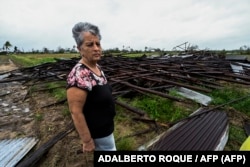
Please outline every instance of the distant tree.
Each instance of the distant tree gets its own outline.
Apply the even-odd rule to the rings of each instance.
[[[247,54],[250,54],[250,47],[248,47],[246,51]]]
[[[248,45],[244,45],[240,47],[240,54],[249,54],[250,52],[250,47],[246,46]]]
[[[70,53],[77,53],[77,49],[76,45],[73,45],[72,49],[70,49]]]
[[[49,49],[45,47],[43,49],[44,54],[45,53],[49,53]]]
[[[161,52],[161,49],[159,48],[155,48],[156,53],[157,52]]]
[[[20,52],[19,51],[17,46],[14,46],[14,53]]]
[[[65,51],[66,52],[70,53],[71,49],[70,48],[66,48]]]
[[[65,49],[59,46],[57,50],[58,53],[65,53]]]
[[[198,45],[192,45],[188,47],[187,50],[194,51],[194,50],[198,50],[199,49]]]
[[[120,52],[119,48],[117,47],[115,48],[114,49],[115,52]]]
[[[3,50],[7,50],[5,51],[8,52],[9,48],[12,47],[12,44],[8,41],[7,40],[3,46]]]

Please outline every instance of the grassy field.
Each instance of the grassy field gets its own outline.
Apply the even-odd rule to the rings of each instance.
[[[48,62],[55,62],[55,59],[66,59],[75,57],[79,57],[79,54],[75,53],[70,53],[68,54],[28,54],[14,55],[9,55],[9,58],[18,65],[23,67],[27,67],[36,65]]]
[[[24,54],[14,55],[16,54],[8,55],[1,55],[0,58],[0,63],[7,62],[9,58],[13,61],[18,65],[26,67],[44,63],[49,62],[55,62],[55,58],[60,59],[60,58],[65,59],[69,58],[78,57],[80,58],[78,53],[71,53],[65,54],[66,53],[62,54]],[[123,54],[123,56],[132,57],[139,57],[143,55],[143,53],[135,53],[133,54]],[[151,55],[158,54],[160,53],[145,53],[145,55]],[[248,60],[250,60],[250,55],[244,55],[247,56]],[[114,55],[116,55],[115,53]]]

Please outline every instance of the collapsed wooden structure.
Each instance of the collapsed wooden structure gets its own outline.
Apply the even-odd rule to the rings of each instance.
[[[248,59],[228,59],[219,57],[215,54],[208,52],[197,52],[193,54],[173,56],[160,56],[151,58],[144,55],[137,58],[127,58],[129,57],[105,55],[99,63],[106,75],[113,89],[113,93],[115,98],[134,92],[143,94],[145,93],[152,94],[180,102],[189,102],[180,98],[169,95],[169,89],[174,88],[183,88],[197,92],[206,94],[215,89],[219,89],[223,88],[223,82],[231,82],[246,85],[250,85],[250,67]],[[66,77],[70,70],[79,60],[79,58],[67,59],[55,59],[56,61],[26,68],[22,68],[1,74],[0,75],[5,77],[0,79],[0,83],[6,83],[14,81],[22,82],[31,86],[40,83],[56,81],[65,81]],[[121,102],[116,103],[125,107],[127,105]],[[64,103],[67,99],[58,102],[58,104]],[[131,110],[133,109],[130,105],[126,107]]]
[[[131,91],[135,91],[140,93],[144,92],[153,94],[181,102],[181,99],[168,95],[167,90],[172,87],[182,87],[203,93],[208,93],[215,89],[219,89],[223,87],[223,84],[219,83],[218,81],[232,82],[246,85],[250,85],[250,69],[248,60],[227,60],[224,58],[220,58],[210,53],[200,55],[198,54],[168,57],[170,56],[161,56],[152,58],[148,57],[131,58],[120,56],[104,56],[99,64],[100,64],[113,88],[114,94],[116,97],[121,96]],[[68,73],[72,67],[76,64],[79,59],[77,58],[68,60],[62,59],[56,59],[56,62],[43,64],[31,67],[14,70],[10,72],[3,73],[0,75],[5,75],[5,78],[1,79],[0,83],[3,83],[15,81],[19,81],[25,84],[31,81],[34,85],[40,82],[45,82],[65,80]],[[243,69],[236,72],[232,69],[232,65],[239,67]]]
[[[106,75],[113,89],[113,94],[116,100],[116,104],[121,106],[141,116],[145,115],[145,112],[117,100],[117,98],[133,93],[140,94],[151,94],[183,103],[189,103],[190,99],[185,99],[169,95],[170,88],[183,88],[203,94],[208,93],[215,89],[219,89],[223,88],[223,83],[227,82],[236,83],[244,85],[250,85],[250,65],[248,59],[228,59],[224,57],[220,57],[213,53],[209,52],[197,52],[195,53],[172,56],[167,55],[155,57],[148,57],[144,55],[137,58],[131,58],[120,56],[105,55],[99,63]],[[218,149],[218,144],[223,136],[226,136],[228,123],[226,113],[217,109],[211,112],[207,112],[200,117],[195,117],[195,119],[188,119],[181,122],[178,127],[163,135],[156,141],[145,149],[152,150],[214,150]],[[56,62],[43,64],[26,68],[22,68],[1,74],[4,78],[0,80],[0,83],[6,83],[14,81],[22,82],[23,84],[34,85],[42,82],[65,81],[67,75],[73,66],[78,62],[78,58],[70,59],[55,59]],[[202,145],[201,141],[208,140],[212,137],[217,140],[210,140],[210,145]],[[62,104],[67,100],[65,99],[54,104],[50,104],[43,107],[48,107],[57,104]],[[222,127],[215,134],[213,130],[218,127]],[[216,136],[210,135],[206,132],[210,132]],[[199,105],[204,106],[204,102]],[[150,122],[155,120],[146,120]],[[201,145],[204,147],[199,147]]]

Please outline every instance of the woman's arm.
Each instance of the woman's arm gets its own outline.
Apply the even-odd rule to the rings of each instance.
[[[75,87],[70,87],[72,88],[67,89],[67,98],[70,112],[76,129],[82,141],[83,145],[83,151],[93,151],[95,148],[95,146],[92,138],[82,110],[83,110],[83,107],[86,101],[87,95],[87,91],[85,91]]]

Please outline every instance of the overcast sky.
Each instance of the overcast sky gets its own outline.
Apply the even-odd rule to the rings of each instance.
[[[250,0],[0,0],[0,48],[7,40],[13,45],[24,51],[39,50],[46,48],[55,50],[59,47],[66,48],[72,48],[75,44],[71,30],[75,23],[87,21],[99,26],[101,32],[102,38],[101,44],[104,49],[130,47],[134,49],[144,50],[145,46],[148,47],[170,50],[177,45],[187,42],[192,45],[198,45],[200,49],[227,49],[225,50],[238,49],[244,45],[250,46]]]

